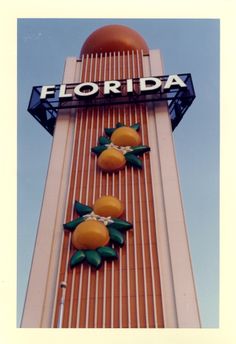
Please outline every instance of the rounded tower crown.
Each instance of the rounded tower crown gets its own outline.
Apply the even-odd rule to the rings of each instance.
[[[103,54],[105,53],[122,51],[143,50],[144,53],[147,53],[149,49],[145,41],[141,35],[134,30],[126,26],[122,25],[108,25],[98,29],[91,34],[86,40],[83,45],[80,53],[81,55],[101,53]]]

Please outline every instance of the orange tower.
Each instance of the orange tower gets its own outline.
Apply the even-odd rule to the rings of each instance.
[[[182,106],[182,115],[187,102],[185,97],[181,104],[178,91],[174,104],[167,100],[166,94],[161,101],[154,101],[151,95],[144,95],[145,99],[131,96],[131,91],[137,91],[138,83],[127,81],[154,76],[163,76],[162,64],[159,50],[150,50],[144,40],[138,33],[127,27],[118,25],[111,25],[100,28],[89,36],[82,47],[80,57],[67,58],[65,66],[63,85],[102,85],[106,81],[110,81],[109,86],[114,96],[104,95],[105,101],[95,104],[92,98],[86,106],[74,106],[70,92],[65,90],[56,119],[36,115],[36,106],[32,113],[54,137],[50,162],[30,276],[21,327],[107,328],[199,327],[200,323],[182,204],[172,136],[172,131],[179,122],[177,108]],[[71,223],[78,220],[78,214],[88,214],[94,220],[99,207],[96,203],[100,196],[114,196],[121,201],[123,212],[119,220],[133,225],[119,237],[118,231],[108,232],[116,238],[107,246],[107,235],[104,231],[104,246],[116,252],[116,259],[103,260],[103,264],[94,262],[94,256],[89,259],[87,249],[69,228]],[[112,148],[116,155],[121,155],[123,160],[116,170],[106,170],[108,165],[113,167],[116,158],[111,154],[104,164],[100,154],[96,154],[96,146],[105,151]],[[131,126],[132,141],[125,145],[125,155],[120,153],[122,130]],[[136,142],[133,146],[144,147],[145,154],[139,157],[132,146],[133,138]],[[77,264],[71,264],[71,258],[75,253],[75,243],[78,243],[79,253],[74,259]],[[119,95],[126,86],[126,102],[119,101]],[[105,202],[105,208],[112,207],[112,198]],[[115,136],[111,135],[115,128],[124,128]],[[109,218],[105,211],[105,221],[103,216],[103,223],[109,226]],[[71,105],[64,108],[62,103],[67,98]],[[172,84],[177,83],[177,76],[172,78]],[[94,232],[89,236],[96,241]],[[84,221],[84,226],[88,229],[88,222]],[[138,135],[136,141],[134,132]]]

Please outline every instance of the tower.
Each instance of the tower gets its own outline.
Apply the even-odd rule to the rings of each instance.
[[[82,48],[80,58],[68,58],[65,67],[63,85],[69,85],[66,89],[58,85],[54,87],[47,87],[43,96],[42,89],[34,88],[29,109],[31,113],[54,137],[51,157],[31,271],[22,323],[22,327],[104,327],[109,328],[146,327],[199,327],[200,323],[189,251],[172,136],[172,131],[178,124],[194,97],[190,76],[186,74],[180,78],[176,76],[168,77],[163,76],[160,52],[156,50],[149,50],[147,44],[139,34],[126,27],[114,25],[102,28],[96,31],[87,39]],[[74,207],[75,201],[93,207],[95,200],[104,195],[112,195],[121,200],[124,205],[125,212],[124,219],[133,224],[133,229],[125,233],[126,240],[124,246],[115,248],[119,256],[117,260],[105,261],[99,270],[84,262],[73,269],[68,265],[74,249],[71,243],[72,233],[63,228],[63,224],[70,222],[76,218]],[[91,148],[96,146],[99,139],[104,133],[105,128],[115,128],[118,122],[128,126],[140,124],[139,134],[143,145],[150,147],[150,151],[142,156],[142,170],[126,164],[124,168],[115,173],[104,172],[97,165],[97,156],[91,153]],[[104,87],[106,81],[117,81],[121,84],[111,83],[106,96]],[[98,93],[94,85],[102,89],[103,94]],[[80,98],[71,96],[72,89]],[[145,82],[141,91],[140,78]],[[77,84],[82,86],[75,92]],[[152,77],[161,77],[153,81]],[[162,84],[160,88],[157,80]]]

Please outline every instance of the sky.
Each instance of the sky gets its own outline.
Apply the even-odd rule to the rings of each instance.
[[[67,56],[78,56],[84,40],[96,29],[106,24],[124,24],[139,32],[146,41],[150,49],[160,49],[163,57],[165,75],[172,74],[191,73],[196,94],[195,100],[174,132],[174,138],[178,168],[193,267],[201,318],[202,327],[210,328],[219,327],[219,160],[219,49],[220,21],[215,19],[78,19],[19,19],[17,31],[18,57],[17,61],[18,95],[17,181],[18,185],[17,208],[18,215],[17,220],[17,325],[19,326],[22,313],[39,218],[52,141],[52,136],[27,112],[32,86],[60,84],[63,76],[64,63]]]

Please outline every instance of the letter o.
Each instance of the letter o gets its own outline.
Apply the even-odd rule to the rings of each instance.
[[[78,85],[75,87],[74,92],[77,97],[87,97],[96,96],[98,94],[99,90],[99,88],[97,84],[90,82],[86,82],[88,83],[82,83]]]

